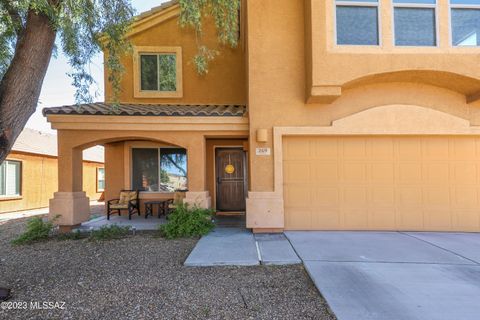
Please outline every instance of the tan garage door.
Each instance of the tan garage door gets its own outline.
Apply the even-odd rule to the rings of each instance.
[[[285,227],[289,230],[425,230],[448,231],[480,231],[480,137],[428,136],[397,137],[391,136],[345,136],[341,137],[323,136],[313,137],[284,137],[283,148],[284,191],[285,209]]]

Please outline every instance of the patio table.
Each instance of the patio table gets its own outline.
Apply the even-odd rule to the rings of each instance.
[[[147,201],[144,203],[145,207],[145,219],[147,219],[149,215],[153,216],[153,210],[154,206],[157,206],[158,210],[158,218],[160,218],[162,214],[167,215],[168,213],[169,208],[169,204],[173,203],[173,199],[166,199],[162,200],[159,200]]]

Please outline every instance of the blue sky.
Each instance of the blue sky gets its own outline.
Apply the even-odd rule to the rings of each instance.
[[[71,69],[64,55],[59,54],[57,58],[52,58],[44,81],[37,111],[29,120],[26,127],[46,132],[54,133],[41,113],[42,108],[56,106],[67,105],[75,103],[74,97],[75,89],[71,84],[71,79],[66,75]],[[99,54],[92,63],[90,69],[91,73],[96,80],[98,86],[97,90],[100,95],[94,101],[104,101],[103,86],[103,58]],[[164,0],[132,0],[133,5],[138,13],[146,11],[153,7],[160,5]],[[93,87],[92,92],[96,91]]]

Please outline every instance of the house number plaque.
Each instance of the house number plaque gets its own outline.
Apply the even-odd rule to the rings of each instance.
[[[256,148],[256,155],[259,156],[270,156],[271,154],[271,149],[269,148]]]

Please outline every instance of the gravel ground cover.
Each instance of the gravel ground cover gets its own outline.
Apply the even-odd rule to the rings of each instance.
[[[188,268],[183,266],[184,261],[196,243],[194,239],[178,240],[167,240],[154,237],[150,234],[140,234],[123,239],[101,242],[90,242],[86,240],[64,241],[53,240],[26,246],[14,247],[9,242],[24,230],[25,220],[15,220],[0,225],[0,286],[12,287],[14,296],[9,302],[27,302],[28,306],[25,310],[0,310],[0,319],[218,319],[336,319],[330,313],[327,305],[318,292],[302,266]],[[65,309],[41,310],[32,309],[30,302],[65,302]]]

